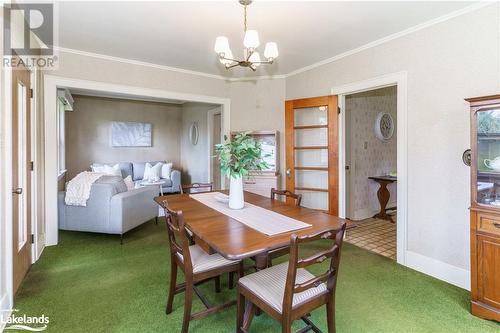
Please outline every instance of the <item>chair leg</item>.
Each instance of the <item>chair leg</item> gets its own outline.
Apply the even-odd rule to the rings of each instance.
[[[182,328],[181,333],[188,333],[190,318],[191,320],[192,297],[193,299],[193,283],[192,281],[188,282],[186,280],[185,299],[184,310],[184,314]]]
[[[158,222],[158,216],[156,216],[155,219],[155,223],[157,226]]]
[[[121,234],[120,237],[120,245],[123,245],[123,234]]]
[[[173,300],[174,298],[176,285],[177,271],[177,265],[174,261],[171,264],[171,272],[170,285],[168,297],[167,299],[166,314],[170,314],[172,311]]]
[[[330,333],[334,333],[336,332],[335,323],[335,302],[332,298],[327,304],[327,320],[328,332]]]
[[[233,289],[234,281],[234,272],[229,272],[228,285],[229,283],[229,289]]]
[[[237,303],[237,327],[236,332],[238,333],[242,332],[242,328],[244,319],[245,305],[245,299],[243,295],[239,293],[238,292]]]
[[[215,284],[215,289],[216,293],[220,293],[221,291],[221,287],[220,276],[218,276],[214,278]]]

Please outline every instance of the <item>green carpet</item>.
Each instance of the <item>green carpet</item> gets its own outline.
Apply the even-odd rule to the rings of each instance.
[[[149,222],[127,234],[121,247],[117,236],[72,232],[60,232],[60,245],[46,248],[38,262],[33,266],[16,297],[15,308],[19,309],[18,315],[45,315],[50,318],[47,332],[179,332],[181,326],[183,311],[183,295],[176,296],[173,313],[166,317],[164,310],[169,279],[169,261],[165,223]],[[343,249],[336,298],[337,332],[482,332],[500,332],[500,324],[479,319],[469,313],[469,295],[466,291],[399,265],[388,259],[345,243]],[[235,332],[235,307],[191,323],[189,332]],[[280,332],[279,324],[264,314],[253,320],[250,332]],[[235,290],[228,290],[226,275],[223,280],[223,292],[215,295],[213,283],[209,282],[202,289],[210,300],[217,302],[235,298]],[[312,313],[312,320],[326,333],[326,308],[322,307]],[[202,303],[195,297],[194,310],[202,309]],[[302,326],[300,322],[295,322],[295,330]]]

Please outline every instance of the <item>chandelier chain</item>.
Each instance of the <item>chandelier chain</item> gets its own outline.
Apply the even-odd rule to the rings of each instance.
[[[248,31],[247,30],[247,6],[245,3],[244,8],[244,32]]]

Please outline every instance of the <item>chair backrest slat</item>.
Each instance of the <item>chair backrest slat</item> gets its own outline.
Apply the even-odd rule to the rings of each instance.
[[[276,199],[276,196],[285,196],[286,198],[290,198],[295,199],[295,202],[296,206],[300,206],[302,198],[302,196],[303,195],[294,193],[288,190],[278,190],[274,188],[272,188],[271,191],[271,199],[274,200]]]
[[[211,183],[194,183],[190,184],[186,184],[181,186],[181,193],[188,193],[186,194],[193,193],[197,193],[212,192],[213,190],[213,184]]]
[[[326,283],[327,291],[333,294],[335,291],[340,254],[346,225],[344,221],[339,228],[327,230],[316,234],[303,236],[298,236],[294,234],[291,237],[291,241],[288,272],[283,300],[283,311],[291,311],[293,302],[293,297],[295,293],[299,293],[318,286],[323,283]],[[298,284],[296,283],[297,269],[302,269],[305,267],[315,265],[323,262],[330,257],[330,265],[326,272],[309,280]],[[310,256],[302,259],[299,258],[299,246],[305,243],[314,242],[312,241],[325,240],[331,242],[328,248]]]

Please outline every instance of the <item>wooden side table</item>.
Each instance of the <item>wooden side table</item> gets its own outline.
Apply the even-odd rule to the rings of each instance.
[[[377,192],[377,196],[380,204],[380,212],[374,215],[373,217],[382,219],[390,221],[394,223],[392,217],[386,213],[386,207],[390,197],[390,193],[388,189],[387,190],[387,185],[397,181],[397,177],[387,176],[373,176],[368,178],[377,182],[381,186]]]

